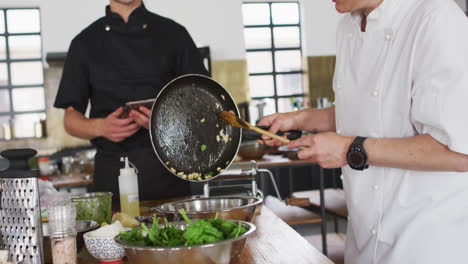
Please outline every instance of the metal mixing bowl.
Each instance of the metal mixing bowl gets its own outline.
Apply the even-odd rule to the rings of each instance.
[[[77,251],[78,253],[84,248],[85,244],[83,238],[83,234],[89,231],[96,230],[99,226],[95,221],[85,220],[76,220],[77,242]],[[45,263],[52,263],[51,243],[49,235],[49,223],[42,223],[43,233],[43,239],[44,255]]]
[[[242,142],[239,148],[239,150],[237,154],[244,160],[261,160],[263,156],[269,152],[272,148],[273,147],[263,144],[261,144],[255,141],[249,141],[245,142]]]
[[[254,233],[256,229],[255,225],[243,221],[233,221],[237,224],[241,222],[241,225],[247,228],[247,232],[236,238],[224,240],[214,243],[196,246],[159,247],[145,247],[128,245],[121,241],[118,235],[115,239],[116,243],[124,248],[129,261],[129,263],[153,263],[176,264],[190,264],[194,263],[201,264],[225,264],[229,263],[233,264],[238,263],[243,251],[247,237]],[[182,230],[187,226],[187,223],[182,221],[171,222],[171,224]]]
[[[256,209],[263,201],[261,198],[253,197],[211,197],[209,198],[198,198],[167,203],[156,207],[155,209],[159,212],[161,217],[165,217],[170,221],[174,221],[183,220],[178,211],[179,209],[184,209],[190,219],[197,219],[214,218],[218,212],[219,213],[218,217],[222,219],[237,220],[251,222]]]

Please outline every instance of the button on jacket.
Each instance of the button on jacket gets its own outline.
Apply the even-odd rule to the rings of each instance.
[[[347,14],[339,25],[337,36],[337,60],[333,86],[335,93],[336,129],[346,136],[360,136],[380,138],[401,138],[424,134],[430,135],[453,151],[468,155],[468,123],[466,119],[468,112],[468,22],[466,16],[452,0],[384,0],[380,6],[369,14],[365,33],[360,30],[361,17],[357,14]],[[343,169],[343,178],[349,212],[349,221],[345,260],[347,264],[460,263],[466,262],[466,247],[468,243],[468,174],[453,172],[429,172],[371,166],[365,171],[356,171],[345,165]]]

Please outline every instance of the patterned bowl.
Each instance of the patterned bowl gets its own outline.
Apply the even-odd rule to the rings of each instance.
[[[86,247],[90,255],[100,261],[100,263],[105,263],[109,264],[112,263],[119,263],[124,258],[125,254],[125,250],[114,241],[114,236],[110,237],[90,237],[88,232],[83,235],[83,236]]]

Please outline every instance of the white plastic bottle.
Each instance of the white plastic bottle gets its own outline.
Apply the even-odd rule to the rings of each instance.
[[[121,212],[127,214],[131,216],[139,216],[140,214],[139,198],[138,191],[138,177],[135,168],[129,166],[129,162],[127,157],[123,158],[120,160],[125,162],[125,167],[122,169],[120,169],[120,175],[118,178],[119,184],[120,198]]]

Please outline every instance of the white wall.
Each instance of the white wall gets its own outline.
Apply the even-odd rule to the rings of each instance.
[[[210,45],[212,52],[212,57],[217,60],[234,59],[244,59],[245,53],[241,12],[241,1],[237,0],[222,1],[218,0],[146,0],[145,5],[149,10],[177,21],[187,28],[197,45]],[[51,52],[62,52],[66,51],[72,38],[88,25],[105,14],[105,7],[109,1],[104,0],[0,0],[0,7],[40,7],[42,22],[43,46],[44,53]]]
[[[180,23],[186,27],[198,45],[209,45],[211,50],[213,59],[219,60],[232,59],[241,59],[245,58],[245,49],[243,33],[242,8],[242,1],[237,0],[148,0],[144,3],[149,9],[159,14],[170,18]]]
[[[209,45],[212,52],[212,58],[216,60],[245,59],[242,13],[242,0],[145,0],[145,4],[149,10],[177,21],[187,28],[195,42],[200,46]],[[66,52],[72,38],[88,25],[105,14],[105,7],[109,0],[0,0],[0,7],[40,7],[41,11],[43,42],[43,50],[45,54],[49,52]],[[305,56],[330,55],[335,53],[335,30],[340,16],[334,9],[333,2],[324,0],[300,0],[302,4],[304,52]]]
[[[330,0],[302,0],[301,2],[303,23],[304,54],[307,56],[336,55],[336,29],[340,19],[343,16],[337,12],[332,1]]]
[[[462,10],[466,12],[467,10],[467,0],[455,0],[459,5],[462,9]]]

